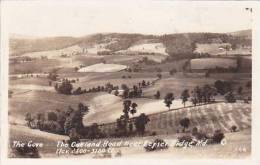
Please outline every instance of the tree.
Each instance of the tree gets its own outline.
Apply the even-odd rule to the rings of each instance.
[[[54,112],[48,112],[47,117],[49,122],[50,121],[57,121],[57,117],[58,118],[56,113]]]
[[[136,130],[138,134],[143,136],[145,131],[145,127],[146,125],[150,120],[147,115],[146,115],[143,113],[141,113],[140,116],[138,116],[135,120],[135,124]]]
[[[225,139],[223,138],[225,137],[223,132],[220,130],[216,130],[213,135],[212,139],[214,143],[219,143],[223,140],[221,139]]]
[[[225,98],[227,102],[232,103],[236,102],[235,96],[234,95],[232,91],[230,92],[229,93],[225,95]]]
[[[114,95],[117,96],[119,95],[119,93],[118,89],[116,89]]]
[[[131,108],[130,113],[133,115],[137,112],[136,107],[138,106],[134,101],[131,105]]]
[[[188,89],[186,89],[182,92],[181,96],[182,102],[184,105],[185,108],[185,103],[187,102],[189,97],[190,97]]]
[[[165,96],[164,101],[164,102],[169,109],[170,111],[170,107],[172,103],[172,102],[174,99],[174,94],[173,93],[169,93]]]
[[[67,113],[66,113],[67,115],[66,120],[64,124],[65,135],[66,134],[68,134],[71,129],[74,128],[77,130],[82,129],[84,127],[83,124],[83,118],[86,113],[88,113],[89,109],[88,106],[83,105],[85,104],[79,103],[78,105],[78,109],[76,110],[72,109],[74,108],[69,107]]]
[[[216,93],[216,90],[209,85],[207,85],[207,84],[203,86],[201,94],[202,94],[202,98],[205,104],[211,102],[213,98],[213,97]]]
[[[61,84],[62,85],[55,85],[55,87],[56,91],[62,94],[70,95],[73,88],[73,87],[69,80],[65,79]]]
[[[142,82],[142,87],[145,87],[146,85],[146,83],[144,79]]]
[[[238,89],[238,94],[241,95],[243,90],[243,87],[241,85]]]
[[[222,95],[223,95],[232,90],[232,86],[230,82],[225,81],[217,80],[214,85],[217,90],[217,92],[221,94]]]
[[[123,90],[123,96],[124,98],[128,98],[129,96],[129,88],[126,84],[122,84],[121,87]]]
[[[50,72],[52,73],[48,73],[50,74],[46,77],[49,79],[53,81],[56,81],[58,77],[58,75],[54,72]]]
[[[185,128],[188,128],[190,124],[190,122],[189,118],[184,118],[180,120],[180,124],[183,128],[183,132],[185,132]]]
[[[160,91],[157,91],[155,95],[153,96],[157,99],[160,99]]]
[[[89,128],[89,131],[88,136],[90,139],[94,139],[99,137],[100,135],[100,130],[97,123],[93,123]]]
[[[33,121],[33,117],[32,117],[31,113],[26,113],[25,118],[25,119],[27,122],[28,127],[31,127],[31,122]]]
[[[202,89],[198,86],[196,86],[193,91],[193,96],[192,100],[194,105],[196,106],[197,103],[202,103],[202,96],[203,98],[202,93]]]

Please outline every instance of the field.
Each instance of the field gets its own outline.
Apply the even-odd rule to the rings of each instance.
[[[205,58],[201,59],[192,59],[191,62],[191,69],[195,69],[193,70],[200,69],[213,69],[217,67],[226,68],[235,68],[237,67],[237,63],[236,59],[232,59],[218,58]]]
[[[117,64],[111,64],[97,63],[99,64],[95,64],[87,67],[84,67],[78,70],[78,72],[114,72],[123,70],[127,68],[126,66]]]
[[[179,136],[190,133],[194,126],[201,131],[211,134],[219,128],[223,131],[228,142],[225,146],[219,144],[211,145],[201,148],[193,148],[183,149],[171,147],[166,151],[146,152],[142,147],[127,147],[115,148],[115,150],[121,150],[123,155],[133,158],[139,158],[154,157],[159,155],[163,158],[187,158],[247,158],[251,152],[251,102],[247,103],[244,100],[251,96],[251,56],[242,56],[239,64],[236,57],[225,58],[221,57],[193,59],[183,57],[177,60],[165,60],[170,56],[185,52],[189,55],[193,52],[192,40],[200,41],[200,34],[176,35],[166,35],[161,37],[121,34],[113,34],[105,35],[98,34],[84,38],[71,38],[70,42],[65,40],[49,49],[38,46],[30,51],[22,42],[14,43],[12,47],[18,44],[20,48],[12,52],[20,57],[32,57],[32,61],[10,62],[10,67],[9,89],[10,93],[8,117],[10,126],[10,146],[12,140],[24,140],[31,139],[36,142],[45,142],[45,147],[39,150],[42,157],[55,157],[56,146],[57,140],[64,140],[70,137],[46,132],[35,129],[31,129],[26,126],[25,113],[35,114],[41,112],[49,112],[57,110],[64,111],[70,106],[76,109],[79,103],[89,106],[89,112],[83,116],[83,126],[89,126],[97,122],[100,129],[106,133],[115,131],[116,120],[122,115],[124,98],[104,91],[91,91],[86,93],[65,95],[57,92],[53,86],[60,83],[62,79],[76,80],[72,84],[74,90],[79,87],[87,90],[110,83],[122,90],[122,84],[126,85],[131,89],[135,85],[142,89],[142,96],[129,99],[137,104],[137,112],[129,118],[134,118],[143,113],[149,116],[150,121],[146,126],[145,136],[124,137],[123,140],[136,141],[141,140],[152,140],[159,138],[169,141],[176,141]],[[236,103],[228,103],[223,95],[218,94],[214,97],[216,102],[206,105],[192,106],[191,97],[189,97],[184,108],[181,95],[186,88],[190,94],[197,85],[201,87],[207,84],[212,86],[218,80],[231,82],[233,93],[238,99]],[[224,52],[219,49],[227,44],[210,43],[212,38],[202,44],[197,43],[196,52],[214,55]],[[223,67],[221,68],[237,67],[238,63],[242,69],[227,73],[212,73],[207,77],[204,72],[210,68]],[[175,95],[169,111],[164,102],[164,98],[169,91]],[[179,123],[185,117],[190,118],[190,125],[184,134]],[[50,72],[58,74],[58,80],[51,80],[47,76]],[[109,55],[98,55],[98,51],[108,51],[114,52]],[[238,127],[239,132],[231,133],[230,128],[234,125]],[[90,154],[69,156],[74,157],[94,157]],[[143,81],[151,83],[149,85],[140,86]],[[158,90],[160,94],[160,98],[153,97]],[[247,149],[243,152],[238,151],[241,146]],[[233,52],[242,52],[237,47]],[[186,68],[190,61],[191,70]],[[216,35],[204,34],[210,36],[220,38]],[[110,138],[116,142],[120,138]],[[187,41],[187,36],[191,36],[191,40]],[[193,73],[192,69],[200,71]],[[244,89],[239,92],[240,86]],[[89,139],[80,139],[84,141]],[[35,40],[35,44],[39,42]]]
[[[231,46],[232,47],[230,43],[212,43],[210,44],[196,44],[196,49],[193,51],[196,53],[207,53],[214,56],[222,55],[226,55],[230,56],[235,55],[247,55],[251,54],[250,49],[246,48],[237,48],[233,50],[232,50]]]

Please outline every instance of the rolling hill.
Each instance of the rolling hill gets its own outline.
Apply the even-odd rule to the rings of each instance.
[[[96,53],[99,51],[105,51],[110,53],[114,53],[120,51],[135,51],[143,53],[167,54],[173,56],[181,55],[182,56],[187,56],[193,53],[196,48],[196,44],[207,44],[226,43],[230,43],[234,48],[237,47],[246,46],[251,47],[251,30],[242,31],[230,33],[181,33],[177,34],[155,35],[132,34],[126,33],[113,33],[95,34],[89,35],[82,37],[70,37],[34,38],[10,37],[10,55],[21,55],[25,53],[46,51],[62,49],[73,46],[78,46],[84,49],[89,50],[89,53]],[[157,45],[156,48],[152,48],[146,45]],[[160,46],[157,48],[158,44]]]

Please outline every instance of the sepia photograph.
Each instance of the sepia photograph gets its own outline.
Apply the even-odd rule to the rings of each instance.
[[[29,2],[6,3],[4,10],[7,30],[8,60],[8,97],[7,108],[8,124],[5,128],[8,132],[8,158],[71,158],[94,159],[148,159],[152,158],[163,159],[247,159],[251,157],[252,145],[252,61],[253,19],[254,7],[243,5],[207,5],[192,3],[190,5],[178,3],[111,3],[91,1],[87,3],[47,3],[41,4]]]

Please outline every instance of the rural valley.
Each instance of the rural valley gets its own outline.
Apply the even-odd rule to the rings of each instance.
[[[158,155],[162,158],[246,158],[251,155],[251,114],[252,72],[252,34],[251,29],[229,33],[182,33],[159,35],[151,35],[124,33],[101,33],[77,37],[55,37],[37,38],[15,35],[10,35],[9,74],[9,109],[8,113],[10,142],[9,157],[72,157],[95,158],[118,158],[122,157],[139,158],[152,158]],[[94,147],[89,148],[96,149],[94,153],[88,150],[83,153],[65,154],[57,154],[57,141],[61,141],[67,144],[89,142],[93,143],[108,140],[112,143],[122,140],[132,142],[140,141],[148,143],[134,147],[130,145]],[[13,146],[13,141],[28,141],[28,139],[37,142],[41,142],[45,145],[40,148],[17,148]],[[191,147],[176,146],[177,142],[188,142]],[[200,140],[208,142],[206,146],[196,147]],[[69,147],[70,152],[79,148]],[[150,144],[165,144],[159,146]]]

